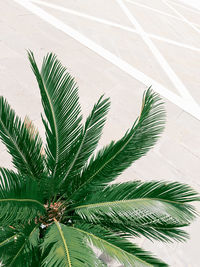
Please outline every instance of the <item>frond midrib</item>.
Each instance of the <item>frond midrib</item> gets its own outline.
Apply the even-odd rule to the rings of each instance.
[[[25,245],[25,241],[15,256],[11,262],[8,266],[9,267],[11,267],[19,255],[23,249]]]
[[[85,182],[75,191],[74,192],[70,198],[72,198],[74,194],[78,191],[84,186],[88,183],[90,183],[93,178],[94,177],[111,161],[126,147],[131,140],[135,134],[135,132],[133,132],[133,133],[129,138],[125,144],[117,151],[115,155],[112,156],[114,157],[112,157],[99,168],[89,179]]]
[[[29,238],[27,238],[25,239],[23,244],[16,255],[15,256],[11,262],[8,266],[9,267],[11,267],[14,262],[17,258],[23,249],[26,243],[27,239],[30,238],[33,233],[37,228],[39,226],[36,225],[31,232],[28,237]]]
[[[54,125],[55,134],[56,144],[55,143],[56,147],[56,151],[55,162],[55,166],[53,174],[53,178],[55,175],[58,162],[59,153],[58,148],[58,140],[59,142],[58,136],[58,132],[56,120],[54,108],[49,94],[44,81],[42,75],[40,74],[44,90],[50,106],[52,116]]]
[[[44,208],[42,209],[45,209],[42,203],[37,200],[33,199],[19,199],[15,198],[17,199],[13,198],[9,198],[5,199],[0,199],[0,202],[14,202],[12,201],[21,202],[33,202],[38,204]]]
[[[14,139],[13,139],[12,135],[10,135],[9,131],[7,129],[4,124],[2,120],[0,118],[0,122],[4,130],[7,134],[14,145],[21,156],[26,166],[26,168],[27,166],[29,170],[33,177],[34,177],[34,175],[31,169],[30,168],[30,167],[26,159],[20,149],[18,145]]]
[[[54,221],[61,237],[62,241],[64,245],[65,251],[66,251],[65,255],[67,255],[67,262],[66,260],[67,264],[67,267],[72,267],[70,256],[68,247],[65,239],[61,228],[59,223],[54,217]]]
[[[0,243],[0,247],[9,242],[10,240],[15,239],[15,237],[19,236],[16,234],[8,238],[2,242]]]
[[[69,169],[63,179],[63,181],[65,181],[70,172],[74,165],[78,157],[84,143],[85,139],[87,135],[87,131],[85,131],[80,145],[78,150],[71,165],[70,165]],[[92,120],[92,119],[94,115],[94,112],[92,117],[91,115],[91,117],[89,123],[87,127],[88,128],[90,127]]]
[[[100,241],[109,245],[110,246],[114,247],[114,248],[119,250],[124,253],[128,254],[135,258],[139,261],[143,263],[147,264],[151,267],[152,267],[154,266],[146,262],[134,255],[118,247],[111,243],[110,243],[107,241],[93,234],[78,228],[74,227],[69,226],[71,227],[68,228],[76,229],[76,230],[81,232],[87,235],[91,236],[96,239]]]
[[[181,205],[185,205],[186,204],[181,202],[169,200],[156,198],[138,198],[136,199],[123,200],[113,201],[103,202],[88,204],[78,206],[74,208],[74,210],[78,209],[87,208],[99,207],[104,206],[108,206],[113,204],[126,203],[134,202],[139,201],[147,201],[152,200],[170,203],[175,204]]]

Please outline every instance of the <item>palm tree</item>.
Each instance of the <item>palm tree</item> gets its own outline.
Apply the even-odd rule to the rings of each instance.
[[[82,120],[78,95],[78,89],[74,80],[57,59],[55,55],[51,53],[44,58],[40,72],[37,66],[33,54],[30,50],[28,54],[30,63],[39,85],[44,112],[42,119],[46,132],[46,146],[44,147],[38,132],[31,121],[26,119],[22,121],[4,98],[0,97],[0,136],[11,156],[16,171],[0,168],[0,175],[0,259],[5,266],[21,267],[52,266],[80,267],[107,266],[94,254],[94,248],[98,249],[126,267],[135,266],[168,266],[166,264],[130,241],[130,237],[143,237],[168,242],[175,240],[182,241],[186,239],[188,235],[182,228],[190,224],[195,217],[196,213],[190,202],[198,200],[198,194],[187,185],[175,182],[153,181],[148,182],[136,181],[114,184],[109,184],[135,161],[145,155],[155,143],[163,130],[165,121],[165,112],[160,97],[149,88],[144,94],[143,99],[141,113],[131,128],[124,135],[121,139],[110,144],[94,154],[105,122],[105,118],[110,106],[110,101],[102,96],[94,106],[84,125],[80,124]]]

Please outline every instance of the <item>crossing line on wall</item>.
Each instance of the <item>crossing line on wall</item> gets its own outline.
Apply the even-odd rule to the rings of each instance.
[[[181,97],[169,90],[164,86],[145,74],[112,53],[99,45],[85,36],[66,24],[61,21],[61,20],[50,14],[30,1],[26,0],[13,0],[17,3],[37,16],[44,21],[55,27],[57,29],[61,31],[90,49],[94,52],[108,61],[135,79],[146,85],[148,88],[151,84],[156,91],[161,95],[187,112],[194,116],[196,118],[200,120],[200,106],[191,98]]]

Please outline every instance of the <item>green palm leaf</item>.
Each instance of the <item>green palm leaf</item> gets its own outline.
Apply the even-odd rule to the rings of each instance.
[[[39,86],[45,114],[48,121],[43,120],[46,129],[47,147],[47,152],[49,167],[52,174],[52,178],[58,177],[62,171],[63,164],[65,163],[71,147],[75,144],[77,139],[80,134],[80,126],[79,124],[81,119],[80,114],[80,107],[78,101],[78,89],[74,80],[57,59],[55,55],[51,53],[46,56],[43,61],[41,72],[39,70],[35,61],[33,53],[29,52],[28,54],[31,65]]]
[[[12,156],[12,161],[16,168],[23,174],[31,176],[35,178],[40,178],[43,172],[44,168],[44,160],[41,154],[42,145],[42,141],[37,131],[35,130],[30,132],[25,123],[21,121],[21,119],[16,115],[14,111],[3,97],[0,97],[0,137],[3,142]]]
[[[6,227],[1,227],[0,230],[0,261],[2,260],[2,255],[4,255],[4,257],[7,253],[8,255],[8,247],[11,247],[12,245],[12,243],[14,243],[17,237],[17,233],[13,230],[13,227],[8,227],[8,226]]]
[[[83,219],[93,223],[104,223],[109,225],[116,224],[112,227],[119,231],[126,231],[137,236],[138,233],[143,234],[149,238],[162,239],[165,237],[167,241],[171,238],[178,239],[185,238],[186,236],[184,231],[176,229],[191,222],[195,216],[195,210],[188,202],[199,200],[197,193],[187,185],[174,182],[170,183],[153,181],[155,182],[143,182],[138,181],[120,184],[116,184],[109,186],[93,195],[82,201],[81,205],[74,207],[75,213]]]
[[[24,177],[6,169],[0,169],[0,205],[1,209],[0,218],[1,225],[6,225],[11,224],[14,222],[27,222],[34,218],[40,214],[44,214],[45,210],[42,202],[41,193],[39,192],[37,183],[31,178]]]
[[[165,109],[160,97],[149,88],[144,94],[141,112],[133,125],[120,140],[114,141],[96,153],[95,151],[103,129],[110,104],[109,100],[101,96],[82,126],[81,121],[78,89],[73,77],[68,73],[54,54],[50,53],[44,58],[41,70],[38,69],[33,53],[29,51],[28,55],[31,66],[38,83],[45,115],[42,119],[46,132],[46,146],[44,147],[36,129],[27,117],[23,122],[15,113],[4,98],[0,96],[0,138],[6,146],[13,159],[14,165],[17,169],[17,173],[0,167],[0,264],[9,267],[38,267],[42,266],[51,267],[104,267],[108,265],[95,255],[96,249],[126,267],[163,267],[168,266],[148,252],[141,249],[135,244],[129,241],[129,238],[144,236],[151,240],[170,241],[174,240],[183,241],[189,236],[184,230],[197,215],[196,211],[192,202],[200,200],[196,192],[186,185],[181,183],[154,181],[150,182],[135,181],[121,184],[110,183],[135,161],[145,155],[156,142],[163,130],[165,121]]]
[[[8,238],[1,242],[0,245],[0,252],[3,252],[0,257],[0,259],[5,266],[10,267],[30,267],[33,262],[34,253],[34,249],[38,246],[39,235],[39,231],[38,226],[34,224],[29,224],[31,225],[27,225],[19,230],[12,227],[13,237],[11,242],[11,239],[8,243]],[[1,237],[2,231],[8,233],[9,233],[8,227],[7,229],[3,229],[0,233],[0,237]],[[11,243],[12,241],[12,245],[11,247]]]
[[[158,259],[154,257],[149,253],[139,248],[135,245],[127,240],[109,231],[102,227],[90,224],[79,224],[74,227],[76,230],[81,232],[84,237],[88,240],[90,244],[96,247],[114,259],[121,264],[126,267],[134,266],[141,267],[155,267],[157,266],[162,267],[169,266]]]
[[[101,185],[104,185],[111,181],[123,171],[127,168],[136,160],[147,153],[152,146],[154,145],[162,131],[163,131],[165,118],[165,113],[160,97],[149,88],[144,95],[143,100],[142,109],[141,113],[139,117],[135,122],[132,128],[125,134],[123,138],[116,142],[111,142],[111,144],[98,152],[97,156],[92,158],[89,163],[87,167],[83,172],[79,180],[79,187],[73,193],[71,198],[76,199],[76,197],[81,199],[85,194],[90,192],[94,189],[96,192],[96,188]]]
[[[95,149],[101,136],[101,133],[106,119],[105,117],[107,114],[110,104],[109,99],[103,99],[103,96],[101,96],[97,103],[94,106],[91,113],[88,117],[83,128],[80,136],[75,147],[71,149],[70,154],[73,155],[70,165],[66,168],[66,172],[62,178],[62,184],[66,179],[66,186],[62,187],[61,189],[65,190],[66,193],[71,191],[71,188],[76,188],[77,179],[77,175],[80,175],[81,170]],[[71,187],[69,185],[71,182]]]
[[[92,250],[87,244],[84,239],[84,235],[79,231],[78,231],[72,227],[67,226],[56,221],[55,220],[55,224],[52,225],[49,230],[45,236],[44,241],[41,246],[43,251],[44,252],[49,250],[49,253],[43,261],[43,266],[54,267],[72,267],[93,266],[102,267],[103,265],[95,256],[94,252]]]
[[[139,237],[144,236],[151,241],[156,240],[164,242],[168,242],[177,241],[182,242],[189,238],[189,234],[182,229],[188,225],[188,223],[181,224],[180,222],[174,220],[171,224],[166,220],[166,216],[163,220],[159,218],[159,220],[155,218],[154,220],[150,219],[143,220],[143,222],[139,221],[140,222],[133,222],[132,218],[128,219],[124,218],[121,216],[118,217],[116,213],[115,215],[117,219],[115,223],[110,217],[103,214],[102,216],[102,220],[98,221],[98,225],[102,225],[104,227],[108,229],[117,235],[119,234],[126,238]]]

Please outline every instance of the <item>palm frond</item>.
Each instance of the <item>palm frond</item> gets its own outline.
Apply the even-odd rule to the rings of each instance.
[[[125,134],[123,138],[116,142],[111,142],[111,144],[98,152],[97,156],[92,158],[79,179],[79,186],[72,194],[72,199],[80,198],[84,198],[87,193],[91,193],[92,190],[96,191],[98,186],[104,185],[112,181],[135,161],[147,153],[157,140],[164,128],[165,116],[165,112],[160,97],[149,88],[144,94],[142,108],[140,116],[135,122],[131,129]]]
[[[71,187],[74,188],[77,186],[77,181],[80,175],[80,173],[84,166],[95,149],[101,136],[102,131],[104,124],[106,120],[105,115],[106,117],[110,104],[109,99],[103,99],[103,96],[101,96],[97,103],[94,106],[91,112],[86,121],[83,129],[75,147],[70,150],[70,155],[74,155],[70,163],[66,168],[66,172],[64,174],[62,178],[62,184],[64,181],[66,185],[60,188],[66,192],[66,194],[72,190]],[[68,185],[71,183],[71,186]]]
[[[90,224],[83,223],[75,225],[74,229],[76,229],[82,233],[87,239],[90,244],[96,247],[124,266],[127,267],[133,266],[142,267],[149,267],[154,266],[165,267],[169,265],[154,257],[148,252],[141,249],[134,244],[123,238],[109,231],[102,227]]]
[[[10,267],[28,267],[32,266],[33,262],[34,253],[34,249],[38,246],[39,232],[38,225],[33,224],[27,225],[19,230],[20,229],[14,229],[12,226],[12,231],[14,235],[14,237],[12,240],[12,247],[9,240],[7,243],[6,239],[4,243],[3,240],[0,244],[0,252],[2,252],[0,259],[5,266]],[[3,231],[7,233],[9,232],[8,227],[6,228],[8,229],[2,229],[4,230],[0,231],[0,237]]]
[[[190,224],[197,214],[193,202],[200,200],[198,194],[187,185],[175,182],[167,182],[157,181],[145,182],[137,181],[120,184],[111,184],[111,182],[135,161],[145,155],[155,144],[164,128],[165,120],[165,111],[161,98],[149,88],[143,95],[141,112],[132,126],[119,141],[114,141],[96,153],[94,153],[99,141],[109,108],[110,102],[102,96],[94,106],[84,125],[80,124],[82,120],[78,94],[78,88],[73,78],[62,65],[54,53],[48,53],[44,58],[40,71],[38,67],[32,52],[28,50],[28,57],[39,87],[44,112],[41,116],[46,132],[46,145],[44,149],[38,132],[31,121],[26,117],[24,121],[19,118],[4,98],[0,96],[0,137],[12,157],[13,164],[18,169],[17,173],[0,167],[0,265],[11,267],[80,267],[84,266],[93,267],[103,267],[108,266],[95,253],[96,249],[126,267],[164,267],[169,266],[132,242],[128,238],[144,236],[149,239],[170,242],[174,240],[183,241],[189,236],[183,228]]]
[[[2,255],[6,255],[8,253],[7,250],[8,247],[11,247],[12,243],[14,243],[17,237],[17,233],[14,231],[12,227],[8,227],[9,226],[5,227],[1,227],[0,230],[0,262],[2,259]]]
[[[42,145],[42,141],[38,133],[35,129],[30,132],[25,122],[22,122],[20,118],[16,115],[14,110],[10,106],[6,100],[2,97],[0,97],[0,137],[2,141],[6,146],[8,150],[12,157],[12,162],[19,172],[25,175],[33,176],[35,178],[40,178],[43,172],[44,168],[44,160],[41,154]]]
[[[127,238],[139,237],[144,236],[151,241],[155,240],[170,243],[174,241],[182,242],[187,240],[189,237],[188,233],[184,230],[184,227],[188,226],[188,223],[184,224],[181,224],[177,221],[171,224],[168,221],[166,224],[166,217],[164,220],[160,219],[158,223],[156,219],[154,221],[150,219],[143,222],[139,221],[134,223],[130,217],[130,220],[122,217],[115,214],[117,219],[115,223],[108,215],[102,214],[102,220],[95,224],[102,226],[117,235]],[[83,221],[85,221],[91,222],[87,219]],[[82,221],[82,219],[78,220],[76,221]]]
[[[59,266],[60,267],[74,267],[91,266],[102,267],[103,265],[96,257],[94,253],[90,247],[86,245],[84,238],[85,236],[79,231],[78,231],[72,227],[67,226],[56,221],[49,229],[44,238],[44,240],[41,246],[43,252],[49,251],[48,255],[44,258],[42,266],[55,267]]]
[[[28,52],[28,57],[37,80],[40,90],[42,102],[47,121],[43,117],[43,122],[46,129],[47,146],[46,151],[48,158],[48,164],[53,178],[58,177],[62,171],[62,167],[69,155],[70,148],[73,147],[80,134],[80,122],[81,118],[80,113],[80,108],[78,94],[78,89],[73,77],[70,75],[57,59],[55,55],[51,53],[44,58],[41,71],[39,71],[32,52]]]
[[[195,209],[189,202],[200,200],[198,194],[191,188],[188,185],[175,182],[160,182],[156,181],[150,182],[143,182],[137,181],[120,184],[115,184],[98,191],[94,195],[92,194],[86,199],[79,202],[79,206],[74,206],[75,214],[79,215],[84,220],[94,223],[105,223],[109,225],[115,224],[115,229],[119,231],[127,231],[127,232],[135,235],[142,234],[148,237],[168,241],[172,239],[183,239],[188,236],[179,228],[189,224],[195,217]],[[74,210],[72,206],[70,210]]]
[[[37,185],[36,181],[31,178],[24,177],[6,169],[0,168],[0,205],[1,209],[0,218],[1,225],[7,225],[11,224],[15,222],[22,222],[24,223],[29,221],[34,218],[40,214],[45,214],[45,209],[42,200],[41,193],[38,189],[38,185]]]

